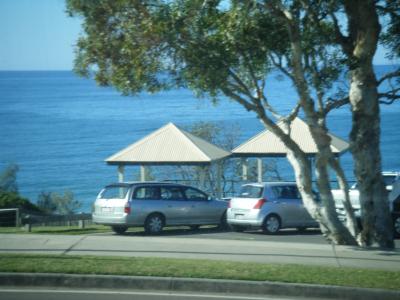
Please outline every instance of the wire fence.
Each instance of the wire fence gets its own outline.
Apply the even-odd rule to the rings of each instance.
[[[81,224],[90,225],[92,224],[92,217],[91,213],[84,213],[65,215],[50,215],[40,214],[36,212],[24,210],[17,208],[0,209],[0,227],[18,227],[23,225],[38,226],[85,226]]]

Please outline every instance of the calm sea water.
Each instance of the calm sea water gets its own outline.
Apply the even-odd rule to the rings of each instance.
[[[189,90],[175,90],[154,95],[143,94],[136,97],[123,97],[113,89],[99,87],[91,80],[80,78],[68,71],[46,72],[4,72],[0,73],[0,170],[11,163],[19,164],[18,181],[20,193],[35,202],[40,191],[49,191],[62,192],[69,189],[83,204],[82,211],[89,211],[91,203],[102,186],[117,180],[116,167],[106,165],[104,159],[169,122],[173,122],[181,127],[187,127],[199,121],[211,121],[228,127],[233,124],[238,124],[241,128],[241,135],[238,144],[248,139],[262,130],[262,126],[252,113],[247,112],[239,105],[227,100],[223,100],[215,106],[205,99],[196,99]],[[382,107],[382,137],[383,169],[388,170],[400,170],[400,104]],[[268,86],[270,101],[279,107],[280,112],[288,112],[295,98],[290,82],[272,77]],[[329,129],[335,134],[347,140],[350,129],[350,115],[347,107],[333,113],[329,118]],[[285,159],[279,159],[280,172],[289,180],[293,179],[292,172]],[[352,178],[352,162],[350,154],[344,154],[341,159],[349,178]],[[126,172],[127,181],[139,171],[134,167],[127,167]],[[381,66],[376,69],[378,73],[386,71],[388,67]]]

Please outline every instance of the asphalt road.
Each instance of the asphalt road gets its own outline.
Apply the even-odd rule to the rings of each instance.
[[[75,236],[61,235],[7,234],[0,234],[0,253],[46,253],[70,255],[94,255],[155,257],[220,260],[263,263],[287,263],[343,267],[342,266],[393,270],[400,271],[400,248],[393,251],[384,251],[377,249],[366,250],[355,247],[337,246],[329,245],[317,231],[311,231],[301,234],[295,231],[286,231],[274,236],[265,235],[259,232],[247,232],[243,233],[223,232],[213,229],[205,228],[195,232],[181,229],[167,231],[159,236],[146,236],[141,233],[128,232],[124,235],[117,235],[110,233]]]
[[[184,293],[177,293],[154,291],[139,291],[97,290],[90,290],[60,289],[32,289],[0,288],[0,299],[15,300],[69,300],[93,300],[91,299],[102,300],[110,299],[117,300],[184,300],[190,299],[197,300],[264,300],[283,300],[300,299],[304,300],[307,298],[294,298],[270,296],[254,296],[223,294]]]
[[[262,241],[285,242],[304,243],[327,244],[326,240],[322,236],[320,231],[316,229],[309,229],[304,232],[300,232],[295,229],[287,229],[281,230],[275,235],[266,235],[260,230],[252,230],[241,232],[222,231],[215,227],[202,227],[197,230],[192,230],[187,227],[181,227],[183,228],[171,229],[165,228],[160,236],[164,237],[185,238],[197,238],[214,239],[225,240]],[[144,232],[136,232],[128,230],[123,236],[142,237],[146,236]],[[108,236],[117,235],[112,232],[100,233],[95,235]]]

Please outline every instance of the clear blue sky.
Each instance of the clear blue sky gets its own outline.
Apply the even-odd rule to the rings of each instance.
[[[65,0],[0,0],[0,70],[72,70],[74,54],[74,45],[81,31],[79,19],[68,17],[65,11]],[[375,64],[390,64],[394,63],[384,58],[384,51],[380,48],[375,58]]]

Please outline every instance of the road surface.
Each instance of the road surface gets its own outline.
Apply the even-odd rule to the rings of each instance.
[[[9,234],[0,234],[0,253],[48,253],[70,255],[95,255],[157,257],[221,260],[247,262],[270,263],[287,263],[329,266],[342,266],[393,270],[400,271],[400,250],[390,251],[360,249],[356,247],[334,246],[326,243],[318,232],[310,232],[304,235],[293,232],[283,232],[279,235],[273,236],[264,235],[257,232],[247,233],[239,233],[204,230],[193,232],[183,230],[167,232],[159,236],[146,236],[142,234],[130,233],[123,235],[117,235],[110,233],[75,236],[61,235]]]
[[[60,300],[90,300],[94,299],[99,300],[109,300],[107,299],[119,300],[185,300],[189,299],[194,300],[291,300],[293,299],[304,300],[307,298],[301,298],[269,296],[238,295],[226,294],[209,294],[188,292],[186,293],[176,293],[156,291],[139,291],[97,290],[56,289],[31,289],[24,288],[20,289],[12,288],[0,288],[0,299],[15,300],[51,300],[55,299]],[[312,298],[317,300],[317,298]]]

